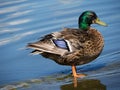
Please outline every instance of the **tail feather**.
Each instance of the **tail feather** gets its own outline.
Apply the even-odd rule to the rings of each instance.
[[[43,43],[39,44],[41,43],[37,44],[39,43],[29,43],[27,47],[34,49],[37,51],[37,55],[39,53],[40,54],[44,52],[55,54],[63,56],[61,55],[64,55],[67,51],[67,50],[55,47],[54,45],[51,45]],[[35,51],[34,53],[36,53]],[[38,51],[39,51],[39,52],[38,53]]]
[[[35,55],[42,54],[44,52],[37,50],[35,50],[31,52],[30,55]]]

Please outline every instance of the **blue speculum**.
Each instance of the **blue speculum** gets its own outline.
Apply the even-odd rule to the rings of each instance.
[[[68,49],[68,47],[67,42],[63,39],[53,39],[53,43],[58,47],[64,49]]]

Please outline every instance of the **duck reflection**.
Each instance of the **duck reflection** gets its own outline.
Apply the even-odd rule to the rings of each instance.
[[[74,82],[71,84],[62,85],[60,88],[62,89],[60,90],[106,90],[106,86],[99,81],[101,80],[99,80],[94,79],[84,80],[77,82],[77,78],[74,78]]]

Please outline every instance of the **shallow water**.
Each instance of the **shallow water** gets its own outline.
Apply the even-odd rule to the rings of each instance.
[[[51,88],[51,90],[79,90],[77,89],[86,90],[96,88],[95,86],[97,85],[101,88],[103,88],[99,90],[120,90],[120,81],[119,77],[120,73],[120,32],[119,28],[120,24],[120,9],[119,0],[98,0],[94,1],[82,0],[41,0],[42,1],[36,0],[1,0],[0,3],[0,83],[1,89],[16,88],[22,90],[47,90]],[[46,59],[39,55],[34,56],[30,55],[31,50],[27,50],[26,47],[27,43],[32,42],[38,40],[42,36],[51,32],[58,31],[65,27],[77,28],[77,20],[80,14],[86,10],[92,10],[96,12],[100,19],[108,24],[108,27],[104,27],[96,25],[91,25],[100,31],[104,37],[105,41],[105,46],[103,51],[101,55],[94,61],[88,64],[79,66],[78,68],[78,72],[82,72],[88,75],[83,79],[78,79],[78,87],[74,88],[73,82],[73,78],[70,76],[71,72],[71,67],[58,65],[53,61]],[[86,87],[87,89],[83,88]],[[94,89],[97,90],[99,89]]]

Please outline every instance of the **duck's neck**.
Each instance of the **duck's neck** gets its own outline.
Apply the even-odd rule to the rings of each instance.
[[[85,22],[80,22],[79,25],[79,29],[86,31],[90,28],[90,25]]]

